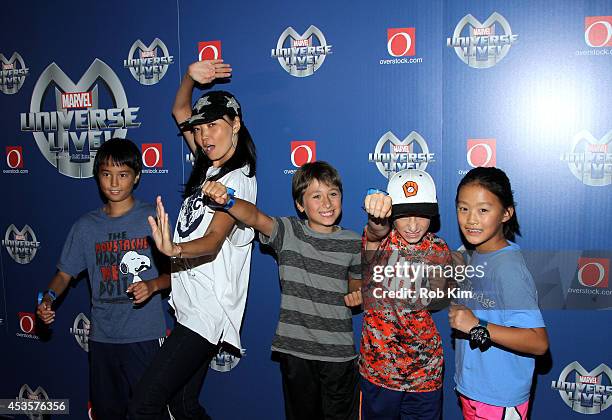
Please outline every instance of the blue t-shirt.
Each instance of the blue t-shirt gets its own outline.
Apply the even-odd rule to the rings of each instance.
[[[155,216],[155,206],[136,201],[130,211],[119,217],[108,217],[101,208],[83,215],[72,227],[65,242],[57,268],[74,277],[83,271],[87,270],[92,293],[91,324],[89,339],[96,342],[115,343],[131,343],[157,339],[165,336],[165,322],[160,294],[155,294],[143,305],[134,305],[126,293],[127,287],[134,282],[150,280],[159,276],[154,259],[167,258],[160,255],[155,249],[147,219],[149,215]]]
[[[459,286],[464,290],[472,290],[473,294],[471,299],[464,299],[458,302],[472,309],[476,317],[501,326],[521,328],[539,328],[545,325],[538,307],[537,294],[533,279],[527,268],[519,246],[511,242],[509,246],[494,252],[483,254],[474,252],[469,263],[474,267],[482,266],[484,274],[480,279],[476,275]],[[454,380],[460,393],[471,399],[491,405],[506,407],[516,406],[528,401],[535,361],[533,357],[524,356],[492,346],[484,352],[477,348],[472,350],[467,339],[455,339],[455,352],[456,370]]]

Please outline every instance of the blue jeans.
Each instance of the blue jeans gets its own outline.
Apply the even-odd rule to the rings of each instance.
[[[211,360],[217,354],[218,346],[212,344],[198,334],[180,324],[176,326],[159,351],[138,384],[128,408],[129,418],[133,420],[162,418],[167,404],[169,404],[171,414],[178,420],[197,419],[209,420],[210,418],[198,401],[201,388]]]
[[[361,377],[360,384],[362,392],[362,420],[442,420],[442,402],[443,392],[442,388],[429,392],[405,392],[392,390],[378,386]]]

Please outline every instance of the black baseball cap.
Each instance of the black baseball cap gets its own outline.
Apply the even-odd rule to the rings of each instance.
[[[192,116],[183,122],[179,124],[182,131],[190,130],[193,126],[208,123],[223,118],[224,114],[232,118],[237,116],[242,119],[241,107],[235,96],[226,91],[210,91],[203,94],[195,103],[192,109]]]

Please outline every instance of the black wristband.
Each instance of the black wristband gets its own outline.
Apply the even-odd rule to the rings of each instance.
[[[478,318],[479,323],[469,331],[469,335],[470,347],[473,349],[478,348],[482,351],[486,351],[491,345],[490,334],[487,328],[488,322]]]

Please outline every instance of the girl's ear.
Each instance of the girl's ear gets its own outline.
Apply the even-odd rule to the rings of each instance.
[[[507,207],[504,211],[503,217],[502,219],[502,223],[504,223],[511,219],[514,214],[514,207],[510,206],[512,207]]]
[[[233,134],[237,134],[241,127],[241,122],[240,117],[236,116],[233,121],[232,126],[232,128]]]

